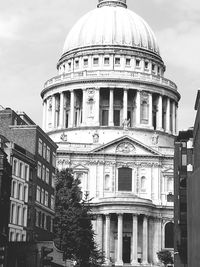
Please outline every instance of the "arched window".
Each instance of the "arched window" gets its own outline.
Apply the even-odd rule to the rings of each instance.
[[[23,209],[23,226],[27,226],[27,210],[25,206]]]
[[[14,224],[15,222],[15,204],[12,204],[11,207],[10,218],[10,222]]]
[[[20,234],[18,232],[16,235],[16,241],[20,242],[21,241]]]
[[[16,193],[17,188],[16,181],[12,181],[12,188],[11,193],[12,191],[11,196],[15,198],[16,198],[16,195],[17,191]]]
[[[173,248],[174,246],[174,224],[171,222],[170,222],[166,224],[165,227],[165,248]]]
[[[110,182],[110,176],[111,175],[107,174],[105,176],[105,190],[108,191],[111,189]]]
[[[119,168],[118,171],[118,191],[132,191],[132,169],[130,168],[122,167],[124,168]]]
[[[13,163],[13,173],[16,177],[17,175],[17,160],[14,160]]]
[[[146,178],[147,177],[143,176],[141,178],[141,191],[146,191]]]
[[[19,205],[17,208],[17,224],[20,225],[21,225],[21,208]]]
[[[24,199],[22,199],[26,202],[28,202],[28,189],[26,185],[24,187]]]
[[[141,110],[141,119],[147,121],[148,121],[148,106],[147,101],[142,101]]]
[[[22,200],[22,186],[19,182],[18,187],[18,199]]]
[[[20,161],[19,168],[19,177],[22,178],[23,178],[23,165]]]

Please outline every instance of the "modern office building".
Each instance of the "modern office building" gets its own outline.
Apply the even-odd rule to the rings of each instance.
[[[163,76],[166,68],[159,51],[159,47],[153,32],[147,23],[139,16],[127,8],[126,0],[99,0],[96,9],[91,11],[78,20],[67,36],[62,55],[57,64],[57,75],[46,82],[41,94],[43,101],[43,130],[58,144],[57,163],[57,168],[73,168],[75,176],[80,179],[83,192],[87,192],[92,200],[91,204],[94,217],[93,224],[99,248],[105,252],[107,265],[115,264],[120,266],[124,264],[135,266],[141,263],[145,266],[158,266],[157,252],[163,249],[173,249],[173,170],[174,140],[177,130],[177,110],[180,97],[175,84]]]

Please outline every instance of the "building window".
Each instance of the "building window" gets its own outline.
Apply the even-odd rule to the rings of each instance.
[[[27,226],[27,209],[25,206],[23,209],[23,213],[22,222],[23,220],[22,224],[23,222],[23,226]]]
[[[53,232],[53,218],[51,218],[50,221],[50,231]]]
[[[23,178],[23,165],[21,161],[19,164],[19,177],[22,178]]]
[[[49,163],[50,161],[50,149],[47,145],[47,150],[46,159]]]
[[[22,185],[20,182],[18,185],[18,199],[21,200],[22,200],[23,196],[22,195]]]
[[[44,213],[44,229],[47,230],[47,217]]]
[[[51,196],[51,209],[54,210],[55,206],[55,197],[53,196]]]
[[[35,224],[38,228],[39,224],[39,213],[36,209],[36,219]]]
[[[46,159],[46,145],[47,144],[43,143],[43,158]]]
[[[93,58],[93,65],[98,65],[99,63],[99,58]]]
[[[140,68],[138,67],[140,67],[140,60],[138,59],[136,59],[136,67]]]
[[[132,191],[132,170],[131,168],[127,168],[123,167],[124,168],[119,168],[118,171],[118,191]]]
[[[172,177],[168,177],[167,180],[167,192],[169,192],[173,193],[173,178]]]
[[[42,144],[43,144],[41,139],[39,139],[38,142],[38,154],[42,156]]]
[[[16,217],[15,216],[16,207],[15,204],[12,204],[11,206],[11,210],[10,215],[11,213],[10,218],[10,222],[14,224],[15,224]]]
[[[22,216],[21,212],[21,208],[19,205],[17,208],[17,224],[20,225],[21,225],[21,216]]]
[[[149,65],[149,62],[145,61],[145,69],[148,69]]]
[[[155,64],[152,64],[152,71],[155,72]]]
[[[55,188],[55,174],[52,174],[51,186],[54,188]]]
[[[39,186],[37,186],[36,199],[37,202],[40,202],[40,197],[41,191]]]
[[[70,72],[71,68],[71,62],[68,62],[68,69]]]
[[[79,60],[75,60],[75,68],[78,68],[79,66]]]
[[[13,198],[17,198],[17,185],[16,181],[12,181],[12,186],[11,195]]]
[[[45,206],[49,207],[48,206],[48,193],[49,192],[45,191],[45,204],[44,202]]]
[[[49,170],[50,169],[46,168],[46,183],[49,184]]]
[[[187,155],[186,154],[182,154],[182,166],[186,166],[187,164]]]
[[[126,58],[126,66],[130,66],[131,64],[131,59],[130,58]]]
[[[171,222],[170,222],[166,224],[165,227],[165,248],[173,248],[174,246],[174,224]]]
[[[120,59],[121,58],[117,57],[115,59],[115,65],[120,65]]]
[[[16,235],[16,241],[20,242],[21,241],[20,234],[18,232]]]
[[[110,63],[110,58],[109,57],[105,57],[104,60],[104,65],[109,65]]]
[[[27,202],[28,202],[28,188],[26,184],[24,187],[24,201]]]
[[[42,168],[42,180],[45,181],[46,172],[45,167],[45,165],[43,165]]]
[[[85,58],[83,61],[84,63],[84,67],[88,67],[88,59]]]
[[[52,159],[52,163],[53,167],[56,167],[56,155],[53,151]]]
[[[42,163],[38,162],[37,167],[37,174],[38,178],[41,178],[42,169],[41,164]]]
[[[120,110],[114,110],[114,126],[120,126]]]
[[[25,165],[24,172],[24,177],[26,181],[29,181],[29,169],[28,165]]]
[[[13,164],[13,173],[16,177],[17,175],[17,160],[14,159]]]
[[[45,200],[44,196],[45,198],[44,193],[44,189],[42,189],[41,192],[41,202],[44,206],[44,200]]]
[[[102,110],[102,126],[108,126],[108,110]]]

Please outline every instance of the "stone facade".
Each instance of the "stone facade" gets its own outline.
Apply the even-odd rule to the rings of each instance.
[[[99,246],[105,253],[107,265],[113,264],[117,265],[130,264],[134,267],[140,263],[146,266],[156,266],[158,261],[156,252],[164,248],[172,249],[173,245],[172,231],[173,213],[173,165],[174,139],[177,129],[177,109],[180,96],[174,83],[164,77],[165,66],[159,53],[159,49],[154,35],[150,28],[139,16],[127,9],[125,0],[99,0],[98,8],[81,18],[72,29],[66,39],[63,54],[57,65],[59,75],[47,81],[41,94],[43,101],[43,128],[58,145],[57,162],[58,169],[67,168],[73,168],[75,177],[80,178],[83,196],[86,192],[91,200],[93,219],[93,226],[96,233],[96,240]]]

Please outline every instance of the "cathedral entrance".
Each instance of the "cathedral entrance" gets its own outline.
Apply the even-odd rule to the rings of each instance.
[[[130,263],[131,249],[131,237],[126,236],[124,237],[123,238],[123,262],[126,263]]]

